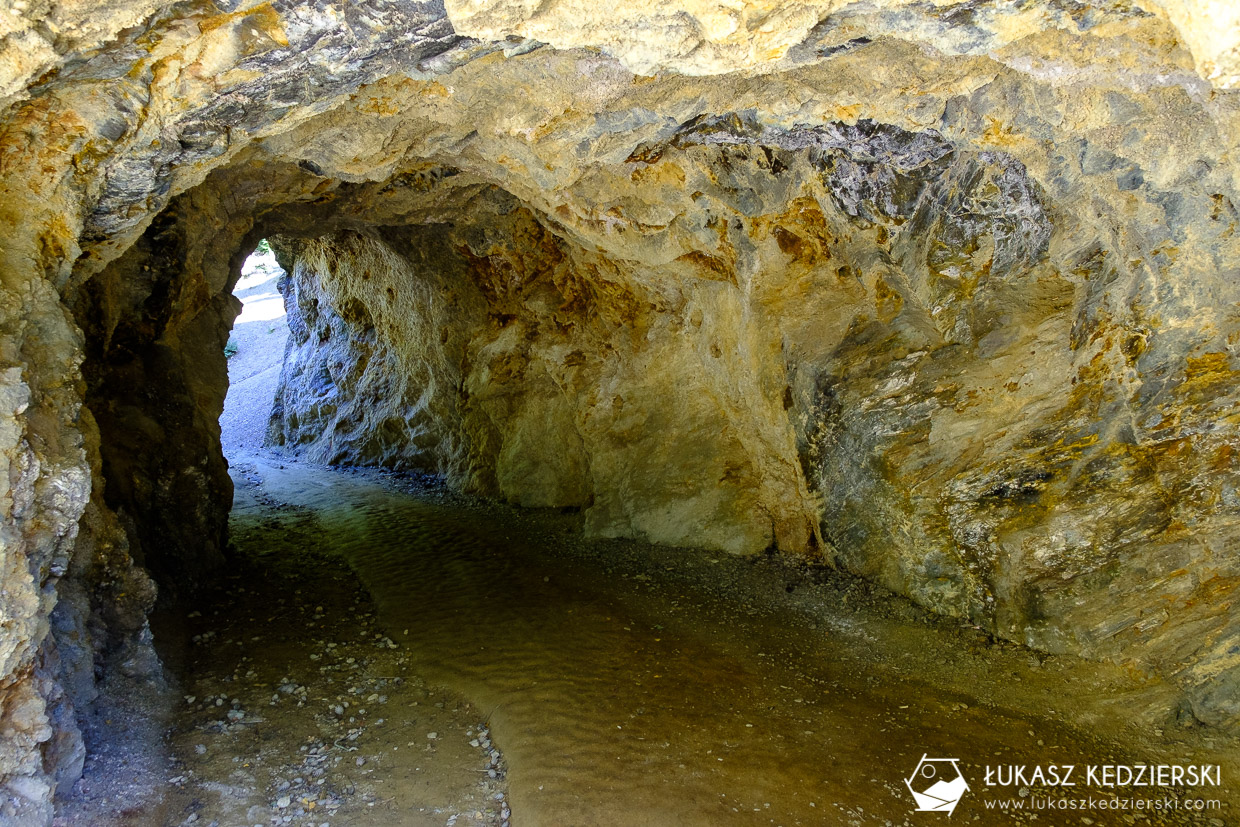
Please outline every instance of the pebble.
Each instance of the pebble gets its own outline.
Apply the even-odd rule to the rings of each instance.
[[[234,692],[245,690],[245,703],[259,707],[269,699],[271,706],[279,706],[286,697],[298,707],[306,706],[334,716],[331,725],[348,727],[349,714],[359,716],[356,728],[349,728],[337,745],[353,743],[366,728],[364,715],[390,700],[381,690],[408,685],[403,678],[375,680],[364,674],[373,661],[364,657],[348,657],[350,644],[341,645],[315,640],[315,653],[309,658],[319,663],[313,668],[301,667],[308,679],[315,672],[325,675],[336,674],[338,683],[332,688],[323,688],[324,678],[313,678],[314,698],[310,697],[310,687],[298,684],[295,671],[276,680],[260,679],[252,664],[253,658],[242,657],[238,667],[220,675],[225,686],[232,684]],[[326,772],[349,759],[339,753],[330,756],[331,744],[309,739],[300,748],[303,760],[301,771],[310,778],[297,777],[291,781],[273,777],[270,790],[273,795],[247,813],[248,821],[240,822],[241,827],[252,821],[259,827],[296,823],[308,827],[331,827],[331,822],[316,822],[313,817],[327,815],[335,817],[348,796],[359,793],[353,784],[347,784],[337,792],[328,792]],[[228,723],[242,723],[249,713],[242,707],[242,700],[223,693],[209,696],[183,695],[186,706],[224,711]],[[488,728],[484,724],[465,731],[470,746],[491,757],[490,779],[501,779],[498,750],[493,750]],[[368,640],[381,649],[398,649],[392,638],[368,631],[375,626],[369,616],[359,614],[362,642]],[[423,691],[422,702],[458,714],[462,711],[458,701],[450,705],[435,699],[434,694]],[[507,826],[512,813],[501,792],[496,797],[497,807],[491,811],[493,819],[497,814]],[[356,767],[367,767],[359,776],[382,771],[381,765],[372,765],[354,752]],[[204,824],[211,816],[188,815],[183,824]],[[428,731],[425,739],[431,744],[440,739],[440,731]],[[194,749],[200,756],[207,753],[207,746],[199,743]],[[200,636],[200,642],[204,644],[216,636],[211,633]],[[243,728],[224,726],[223,732],[237,732]],[[364,702],[367,709],[354,708]],[[333,684],[332,677],[327,677],[325,683]],[[209,827],[221,827],[217,820]],[[228,639],[228,645],[241,643]],[[367,800],[368,807],[378,802]],[[219,750],[212,745],[212,755]],[[374,725],[384,724],[379,718]],[[493,789],[498,785],[486,782]],[[320,699],[320,693],[329,695]]]

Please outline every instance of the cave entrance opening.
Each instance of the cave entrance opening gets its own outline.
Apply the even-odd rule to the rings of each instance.
[[[286,273],[277,261],[269,243],[264,238],[247,258],[241,270],[241,277],[231,293],[242,305],[224,349],[228,360],[228,391],[220,421],[222,448],[229,459],[253,452],[263,447],[278,383],[289,331],[284,302],[279,286]]]

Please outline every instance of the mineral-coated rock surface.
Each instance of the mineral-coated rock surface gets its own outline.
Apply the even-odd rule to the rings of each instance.
[[[229,294],[245,255],[265,235],[282,237],[294,331],[272,438],[309,459],[435,469],[455,484],[526,504],[582,507],[589,531],[746,553],[770,546],[847,566],[927,605],[1041,648],[1112,658],[1179,682],[1193,716],[1224,727],[1239,724],[1237,373],[1240,294],[1237,21],[1231,4],[1206,0],[1151,2],[693,4],[437,3],[29,3],[6,9],[0,32],[0,460],[7,468],[0,526],[0,783],[7,785],[0,818],[19,824],[47,821],[51,790],[81,766],[71,705],[89,703],[94,658],[138,661],[153,572],[168,589],[194,581],[221,560],[230,492],[216,426],[227,378],[222,348],[236,308]]]

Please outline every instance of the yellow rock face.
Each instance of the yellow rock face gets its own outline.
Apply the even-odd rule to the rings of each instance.
[[[1162,10],[1175,26],[1182,39],[1192,53],[1199,73],[1216,87],[1230,89],[1240,85],[1240,6],[1226,0],[1153,0],[1151,5]]]
[[[649,75],[666,68],[690,74],[714,74],[765,67],[784,58],[821,20],[848,3],[838,0],[798,3],[705,2],[620,4],[617,9],[579,0],[549,3],[464,1],[446,3],[447,14],[458,32],[484,40],[501,40],[511,37],[531,39],[563,48],[599,48],[621,59],[633,72]]]
[[[975,9],[951,0],[883,0],[861,3],[850,0],[813,0],[809,2],[718,2],[710,0],[674,3],[655,0],[606,6],[584,0],[447,0],[445,7],[456,32],[483,40],[530,39],[562,48],[598,48],[616,57],[637,74],[650,75],[665,69],[691,75],[778,71],[805,58],[791,55],[818,27],[837,39],[841,34],[890,36],[926,45],[949,54],[984,54],[1050,28],[1074,28],[1074,21],[1050,5],[1027,4]],[[1240,8],[1228,0],[1149,0],[1127,7],[1136,13],[1151,12],[1168,18],[1195,59],[1197,71],[1217,88],[1233,88],[1240,80]],[[876,20],[894,23],[886,32]]]

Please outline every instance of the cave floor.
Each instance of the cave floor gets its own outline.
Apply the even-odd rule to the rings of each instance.
[[[196,597],[200,614],[161,617],[162,654],[180,685],[168,729],[170,786],[110,824],[501,825],[511,809],[512,825],[920,824],[905,783],[923,755],[957,758],[970,786],[955,812],[972,824],[1232,824],[1236,797],[1226,788],[1205,791],[1223,807],[1203,814],[1176,809],[1147,812],[998,812],[998,800],[1038,801],[1066,797],[1052,788],[985,788],[986,764],[1208,763],[1236,767],[1237,742],[1214,730],[1176,722],[1174,691],[1118,668],[1041,655],[940,618],[854,578],[770,556],[746,559],[616,540],[580,540],[580,515],[521,510],[458,496],[419,478],[315,468],[256,453],[234,460],[233,535],[239,558],[218,591]],[[1150,787],[1136,797],[1182,802],[1198,794]],[[1132,793],[1076,787],[1065,796],[1112,799]]]

